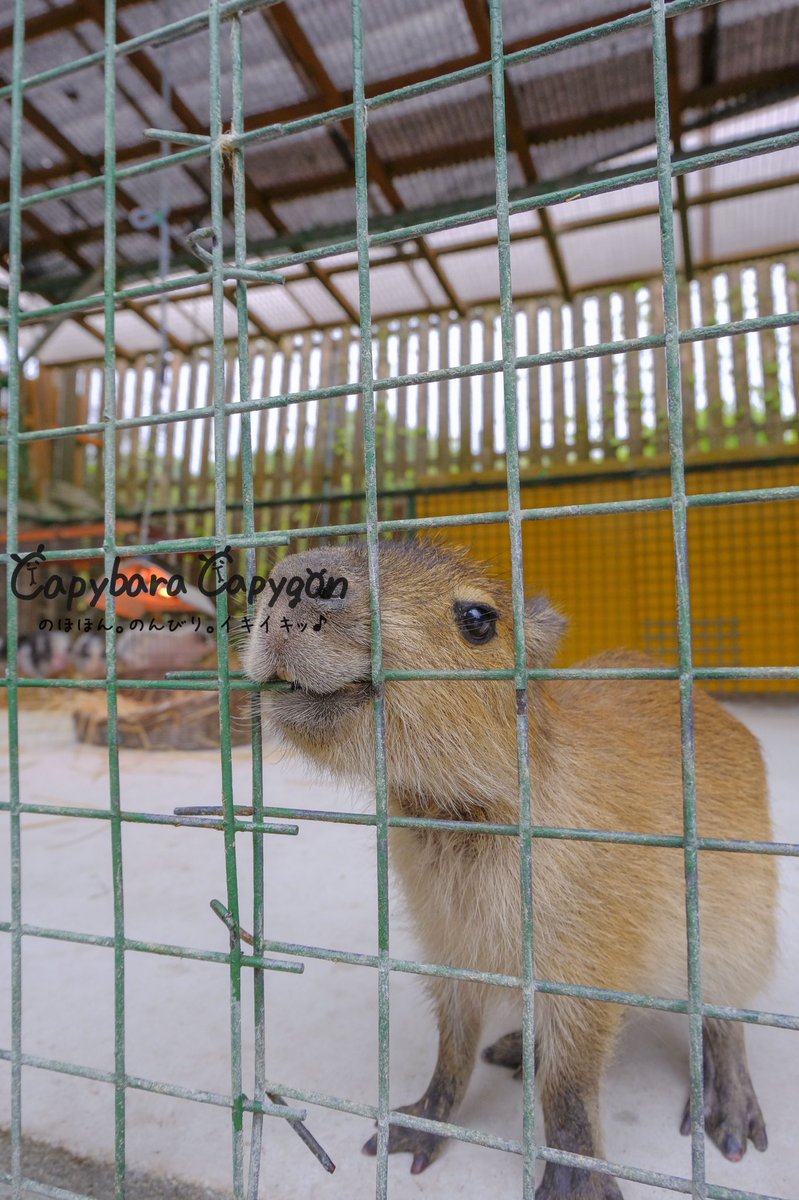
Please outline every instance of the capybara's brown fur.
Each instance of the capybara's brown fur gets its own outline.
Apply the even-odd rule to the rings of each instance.
[[[533,824],[543,826],[682,835],[683,813],[679,688],[675,680],[541,680],[528,685]],[[375,756],[368,559],[363,544],[314,550],[285,558],[273,569],[272,579],[299,577],[312,583],[296,604],[285,591],[264,595],[245,659],[248,675],[257,680],[289,679],[293,690],[267,694],[266,718],[285,742],[340,778],[373,781]],[[687,995],[684,855],[681,849],[539,838],[534,840],[534,968],[538,979],[679,998]],[[519,819],[517,700],[513,680],[386,681],[384,699],[390,813],[516,825]],[[426,961],[505,974],[522,974],[522,938],[519,839],[505,835],[393,828],[391,859],[402,883]],[[514,660],[511,590],[462,553],[421,541],[383,544],[379,552],[380,618],[385,670],[513,668]],[[746,1006],[769,972],[774,952],[776,871],[770,855],[708,851],[700,854],[701,974],[705,1003]],[[622,1005],[541,993],[536,996],[536,1068],[549,1145],[586,1156],[601,1155],[597,1089],[625,1012]],[[702,690],[694,692],[699,835],[768,841],[772,838],[762,755],[753,734]],[[748,1140],[765,1150],[765,1125],[747,1071],[741,1024],[705,1019],[705,1118],[707,1132],[730,1160],[742,1157]],[[439,1060],[425,1096],[405,1110],[442,1121],[451,1120],[469,1082],[487,1003],[497,988],[436,977],[432,983],[440,1034]],[[547,1163],[538,1200],[619,1200],[614,1178],[580,1167]],[[548,666],[556,651],[564,621],[540,596],[526,607],[525,632],[528,667]],[[413,1152],[413,1172],[424,1170],[441,1148],[440,1136],[392,1125],[389,1148]],[[521,1036],[512,1033],[484,1052],[489,1061],[521,1067]],[[639,652],[615,651],[589,660],[584,667],[640,667],[654,664]],[[347,579],[346,595],[324,599],[324,585],[336,577]]]

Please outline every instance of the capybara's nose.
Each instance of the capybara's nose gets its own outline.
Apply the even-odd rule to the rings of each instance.
[[[307,613],[338,612],[345,608],[351,583],[346,576],[336,569],[335,558],[318,550],[287,557],[274,567],[267,581],[267,604],[270,609],[303,610]]]

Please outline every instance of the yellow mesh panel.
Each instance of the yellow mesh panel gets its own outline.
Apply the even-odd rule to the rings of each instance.
[[[544,591],[569,619],[569,629],[556,665],[565,666],[605,649],[622,646],[643,650],[673,666],[677,661],[672,520],[668,511],[537,520],[524,522],[524,551],[527,594]],[[697,666],[779,666],[799,663],[799,506],[791,502],[771,502],[692,509],[688,514],[694,661]],[[564,479],[522,488],[522,505],[537,508],[669,495],[669,476],[661,474],[595,476],[589,479]],[[688,493],[721,492],[799,484],[799,464],[722,467],[688,473]],[[470,546],[475,556],[510,576],[508,527],[500,524],[447,529],[446,539]],[[505,488],[491,490],[417,496],[417,513],[420,517],[505,509]],[[797,692],[799,680],[713,682],[715,691]]]

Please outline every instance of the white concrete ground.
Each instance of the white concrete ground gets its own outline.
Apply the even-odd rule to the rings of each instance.
[[[270,975],[267,982],[269,1076],[276,1081],[368,1102],[376,1102],[376,971],[307,960],[303,976]],[[130,1074],[218,1092],[230,1092],[228,974],[223,966],[130,953],[127,957],[127,1068]],[[376,945],[374,832],[369,829],[303,821],[299,838],[270,838],[267,848],[268,935],[275,938],[369,953]],[[686,1093],[685,1019],[643,1013],[629,1024],[603,1092],[605,1151],[614,1160],[681,1175],[690,1174],[689,1142],[677,1133]],[[225,950],[227,934],[207,903],[226,894],[221,834],[203,830],[124,826],[126,927],[129,937]],[[24,1051],[110,1070],[113,1066],[113,955],[106,949],[28,938],[24,944]],[[109,822],[31,815],[23,820],[23,919],[28,923],[105,934],[112,932]],[[227,1110],[133,1091],[128,1096],[128,1156],[132,1169],[193,1182],[181,1196],[229,1195],[230,1142]],[[707,1171],[711,1182],[791,1200],[799,1197],[799,1034],[768,1028],[747,1029],[751,1069],[769,1129],[770,1147],[764,1156],[750,1149],[742,1164],[729,1164],[708,1142]],[[309,1106],[308,1125],[337,1163],[336,1175],[327,1176],[285,1123],[267,1119],[262,1195],[277,1200],[366,1200],[374,1191],[374,1162],[358,1152],[372,1128],[368,1120]],[[24,1127],[29,1136],[89,1159],[109,1159],[113,1148],[113,1091],[108,1085],[29,1068],[24,1071]],[[106,807],[107,764],[104,750],[75,744],[64,712],[24,710],[22,716],[22,788],[27,801]],[[391,1197],[519,1196],[522,1162],[514,1156],[455,1142],[426,1174],[411,1178],[406,1154],[390,1160]],[[124,807],[168,813],[178,804],[219,802],[219,768],[215,753],[157,754],[121,752]],[[799,706],[738,702],[730,706],[761,737],[769,764],[777,839],[799,841]],[[410,1102],[423,1091],[435,1056],[435,1029],[417,977],[392,978],[392,1104]],[[761,1008],[799,1012],[799,860],[782,860],[781,959],[777,974],[758,999]],[[480,1063],[460,1115],[462,1122],[507,1136],[520,1136],[521,1092],[508,1073]],[[266,783],[269,802],[315,808],[366,808],[366,801],[333,791],[275,754],[267,754]],[[2,934],[0,1045],[9,1046],[8,937]],[[392,953],[413,956],[413,938],[394,903]],[[248,802],[249,752],[238,748],[233,756],[237,799]],[[0,1061],[0,1130],[9,1120],[9,1065]],[[251,871],[246,837],[239,856],[244,913],[249,905]],[[74,1160],[61,1186],[99,1188]],[[0,876],[8,879],[8,820],[0,813]],[[655,1197],[655,1188],[623,1184],[626,1200]],[[179,1194],[152,1181],[139,1194],[162,1200]],[[245,986],[244,1039],[251,1048],[251,1003]],[[25,1169],[34,1177],[40,1167],[41,1147],[32,1147]],[[485,1040],[513,1026],[498,1016]],[[2,885],[0,919],[8,920],[8,887]]]

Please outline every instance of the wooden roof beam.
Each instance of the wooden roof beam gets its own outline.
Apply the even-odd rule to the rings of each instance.
[[[97,169],[91,159],[71,143],[64,133],[39,110],[27,96],[23,96],[23,114],[30,124],[61,150],[74,165],[74,170],[87,172],[92,176]],[[128,212],[139,207],[138,202],[118,183],[115,191],[120,203]],[[170,237],[182,253],[185,249],[183,243],[170,230]],[[5,85],[6,81],[0,74],[0,85]]]
[[[91,290],[101,282],[101,270],[80,254],[73,244],[73,239],[63,239],[52,233],[43,221],[30,210],[23,210],[23,220],[38,233],[42,243],[60,251],[84,273],[84,280],[88,279],[93,281]],[[163,330],[157,321],[148,314],[143,303],[131,300],[124,305],[151,327],[165,337],[171,348],[186,354],[191,348],[167,330]],[[104,342],[104,338],[81,313],[71,314],[72,319],[93,336]],[[122,357],[130,359],[134,356],[117,343],[117,351]],[[91,294],[83,288],[82,294]],[[66,314],[66,320],[71,315]]]
[[[526,181],[531,184],[539,183],[539,175],[533,161],[527,136],[524,129],[515,93],[506,71],[504,77],[506,127],[508,140],[520,163]],[[555,275],[558,280],[565,299],[571,301],[572,290],[565,264],[549,214],[545,207],[538,211],[541,228]],[[462,0],[480,51],[487,58],[491,58],[491,33],[490,22],[484,0]]]
[[[681,152],[683,132],[682,118],[683,106],[679,77],[679,54],[675,16],[666,26],[668,95],[672,141],[675,154]],[[695,275],[685,176],[679,175],[676,180],[678,203],[678,210],[686,280],[691,281]]]
[[[700,62],[701,84],[707,88],[716,85],[718,73],[718,27],[719,11],[716,5],[704,10],[702,31],[700,39]]]
[[[284,51],[299,71],[311,84],[327,107],[335,108],[347,102],[336,87],[301,25],[286,3],[262,11],[262,16],[277,37]],[[405,205],[373,145],[367,141],[367,170],[395,212],[405,211]],[[414,239],[423,257],[433,272],[440,286],[459,315],[464,316],[465,307],[439,263],[435,253],[422,238]],[[346,119],[338,123],[350,152],[354,152],[355,138],[353,119]],[[344,154],[348,166],[352,163]],[[337,147],[341,152],[342,146],[337,141]]]
[[[102,241],[104,231],[102,226],[87,225],[81,229],[72,230],[57,237],[68,240],[72,246],[83,247]],[[201,223],[208,211],[208,207],[205,203],[201,206],[196,204],[177,207],[169,210],[170,220],[190,222],[193,227]],[[41,252],[46,246],[52,244],[49,239],[24,241],[22,246],[24,256],[33,256]],[[117,236],[140,231],[136,230],[128,218],[121,218],[117,223]],[[33,212],[34,208],[28,208],[22,211]]]
[[[144,50],[132,52],[129,57],[133,67],[159,97],[163,94],[163,76],[158,66]],[[257,208],[278,233],[288,233],[288,227],[280,220],[263,192],[254,185],[245,173],[245,184]],[[194,112],[182,99],[173,87],[170,92],[170,103],[172,110],[188,131],[194,133],[206,133],[205,127]],[[323,284],[350,319],[357,320],[357,314],[343,295],[331,285],[324,271],[315,264],[308,264],[308,272]],[[104,7],[98,0],[85,0],[95,21],[102,27],[104,18]],[[119,20],[117,26],[118,35],[125,41],[130,36]],[[181,242],[181,250],[185,249]]]
[[[29,43],[40,38],[68,30],[87,18],[84,0],[74,0],[61,6],[26,19],[25,26],[25,42]],[[0,27],[0,50],[9,49],[13,44],[13,21]],[[147,0],[117,0],[117,10],[139,6]]]
[[[84,273],[82,280],[77,281],[73,298],[80,298],[89,294],[87,281],[91,282],[90,291],[99,280],[100,272],[76,250],[71,247],[68,241],[64,243],[50,232],[44,221],[29,210],[22,210],[23,220],[41,236],[48,238],[52,247],[59,250]],[[25,356],[26,359],[34,357],[45,343],[70,316],[70,314],[59,314],[45,324],[45,329]],[[105,344],[104,336],[95,329],[82,313],[73,313],[72,318],[82,328],[92,336]],[[116,353],[125,359],[131,359],[131,354],[116,341]]]
[[[762,96],[764,102],[770,102],[771,94],[782,90],[799,92],[799,81],[794,67],[784,67],[718,82],[705,73],[699,87],[683,96],[683,109],[710,106],[720,101],[749,93]],[[652,102],[648,100],[526,129],[526,137],[531,144],[540,144],[629,124],[652,116]],[[466,161],[492,153],[490,139],[479,139],[383,163],[391,176],[407,171],[441,163]],[[245,131],[315,115],[325,110],[318,98],[245,115],[244,127]],[[376,82],[367,88],[367,94],[377,94],[425,78],[481,61],[481,55],[475,55],[438,64],[435,69]],[[70,157],[47,167],[25,169],[24,179],[27,186],[47,184],[88,169],[76,167],[74,159]],[[117,161],[124,164],[153,157],[154,145],[150,139],[117,148]],[[9,180],[0,180],[0,199],[7,200]],[[88,174],[97,175],[102,165],[94,161]],[[343,104],[351,101],[350,93],[341,93]],[[311,185],[298,184],[296,194],[303,194],[302,187]],[[344,186],[336,174],[334,186]],[[198,132],[208,132],[200,122]],[[709,9],[707,15],[715,14],[717,9]]]

